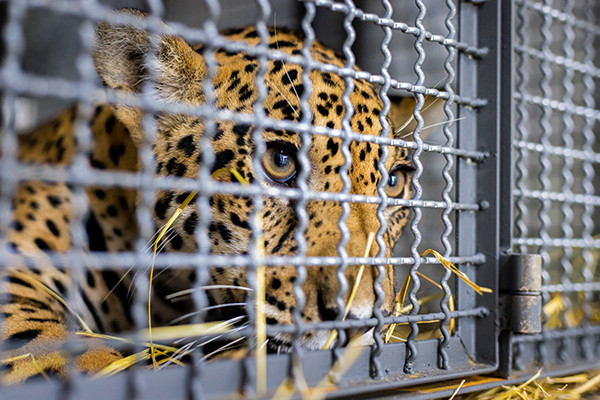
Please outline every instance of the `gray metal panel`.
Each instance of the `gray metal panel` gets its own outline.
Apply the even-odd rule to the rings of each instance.
[[[432,370],[425,360],[415,362],[415,368],[423,372],[412,376],[404,374],[398,367],[399,361],[405,358],[404,346],[399,344],[387,345],[380,358],[383,374],[382,378],[374,381],[369,378],[369,351],[365,349],[340,382],[335,393],[331,393],[331,398],[344,398],[412,386],[443,379],[454,379],[493,371],[492,367],[481,364],[470,362],[462,350],[459,339],[451,338],[447,352],[458,362],[450,371]],[[202,365],[199,369],[200,384],[202,395],[208,398],[240,398],[235,390],[240,388],[245,380],[243,361],[224,360]],[[137,372],[137,378],[143,390],[139,393],[140,399],[153,399],[168,398],[179,399],[188,398],[190,372],[189,368],[170,368],[157,373],[148,370]],[[98,379],[85,378],[80,381],[76,398],[93,400],[110,398],[115,400],[128,398],[127,382],[132,379],[132,374],[124,373],[113,377]],[[38,398],[38,394],[45,393],[44,398],[53,399],[62,399],[64,394],[59,383],[39,380],[20,387],[4,388],[1,393],[3,399]],[[303,353],[301,358],[303,372],[308,384],[313,387],[317,385],[327,373],[332,359],[332,351]],[[268,356],[268,399],[286,378],[290,360],[290,356]],[[436,353],[437,345],[436,341],[417,342],[419,351]],[[254,383],[249,381],[252,392]]]
[[[343,193],[310,193],[301,181],[298,188],[285,189],[221,184],[210,179],[207,164],[201,168],[199,180],[155,177],[149,141],[140,146],[143,163],[141,174],[93,170],[84,161],[89,129],[78,131],[80,164],[66,169],[18,165],[15,160],[16,132],[10,121],[5,123],[2,140],[2,156],[0,218],[3,245],[10,216],[10,205],[16,182],[33,178],[72,184],[80,205],[85,203],[83,191],[92,184],[140,189],[143,197],[136,215],[142,231],[136,252],[112,255],[83,253],[82,213],[75,222],[77,248],[66,254],[47,254],[57,264],[70,265],[80,275],[88,261],[107,268],[128,267],[138,262],[136,269],[145,270],[150,258],[144,251],[144,242],[154,234],[150,216],[155,189],[202,190],[197,201],[205,206],[213,193],[227,193],[252,197],[257,213],[263,196],[279,196],[294,199],[299,219],[300,254],[288,257],[262,257],[252,245],[248,255],[228,256],[211,255],[206,245],[193,254],[159,254],[155,266],[182,267],[193,264],[205,279],[208,266],[242,266],[255,270],[261,265],[294,265],[302,275],[310,265],[342,266],[338,271],[339,281],[344,282],[343,267],[365,263],[394,264],[397,270],[410,274],[415,284],[409,292],[412,314],[394,318],[377,313],[371,319],[342,321],[337,320],[311,324],[302,323],[297,313],[295,325],[268,326],[268,333],[284,332],[296,335],[303,329],[342,329],[396,322],[409,324],[412,330],[407,343],[381,345],[364,351],[341,381],[335,396],[366,395],[382,390],[495,371],[497,364],[496,319],[500,216],[499,163],[500,91],[500,6],[494,2],[479,4],[447,1],[432,14],[430,2],[418,0],[411,10],[416,18],[408,22],[394,20],[390,4],[386,2],[380,15],[355,7],[352,1],[340,2],[317,0],[306,2],[308,10],[323,10],[342,17],[339,26],[310,12],[302,24],[308,41],[313,40],[312,18],[343,33],[341,47],[348,59],[347,69],[311,64],[305,54],[291,57],[278,55],[280,59],[343,74],[350,89],[353,78],[366,79],[384,87],[381,96],[385,105],[389,89],[407,91],[420,100],[413,116],[418,122],[416,142],[354,134],[347,113],[342,130],[306,127],[287,121],[266,120],[259,100],[253,116],[214,109],[212,104],[195,108],[153,103],[151,98],[142,95],[131,101],[147,108],[147,127],[153,128],[152,111],[182,112],[205,118],[207,142],[214,131],[214,120],[223,119],[277,129],[289,129],[299,132],[305,147],[313,134],[344,138],[344,152],[353,140],[414,149],[417,171],[415,200],[388,199],[383,195],[368,197],[349,193],[348,181]],[[64,384],[34,382],[21,387],[3,388],[1,394],[6,397],[44,394],[58,398],[134,398],[235,396],[242,388],[249,395],[255,394],[255,359],[250,355],[240,361],[230,360],[197,363],[197,354],[192,359],[193,368],[169,369],[154,374],[139,367],[113,378],[94,381],[71,373]],[[415,210],[403,254],[392,259],[347,257],[342,240],[338,257],[304,257],[301,235],[306,223],[305,201],[314,199],[352,203],[386,204],[405,205]],[[19,95],[37,98],[52,96],[88,107],[94,98],[104,99],[87,57],[66,77],[20,68],[20,46],[34,39],[14,14],[9,20],[13,29],[4,34],[9,61],[0,72],[0,87],[5,91],[4,110],[10,114]],[[186,22],[176,28],[203,41],[210,75],[215,66],[210,60],[210,51],[219,46],[235,52],[239,47],[218,37],[217,28],[253,22],[263,31],[278,7],[285,9],[281,24],[298,27],[297,7],[287,9],[288,2],[224,2],[220,11],[215,0],[188,13],[173,2],[154,2],[147,4],[152,13]],[[386,61],[369,73],[354,72],[353,24],[369,24],[410,42],[413,59],[409,73],[388,68],[387,42],[380,43]],[[288,376],[293,376],[293,362],[300,362],[309,385],[317,384],[344,350],[308,352],[296,348],[290,355],[268,356],[268,386],[271,392]],[[424,94],[449,100],[445,107],[447,121],[441,143],[421,137]],[[29,11],[28,6],[38,6],[42,22],[46,10],[84,20],[91,27],[89,3],[70,9],[70,3],[35,0],[6,1],[14,13]],[[419,256],[431,243],[477,283],[494,289],[494,294],[479,295],[441,268],[436,258]],[[440,339],[415,341],[420,322],[456,319],[459,328],[454,332],[443,326]],[[421,271],[443,285],[444,299],[430,308],[420,307],[418,300],[429,290],[416,272]],[[144,327],[145,299],[135,296],[133,309],[138,329]],[[89,47],[89,31],[73,28],[82,38],[83,46],[75,46],[70,61]],[[247,50],[263,62],[274,57],[263,45]],[[202,214],[196,234],[200,242],[205,239],[210,217]],[[437,76],[427,71],[437,63],[444,88],[434,87]],[[134,281],[139,294],[149,284],[146,276]],[[448,35],[435,31],[439,18],[443,18]],[[200,309],[207,301],[200,293],[192,299]],[[254,221],[252,241],[256,244],[261,227]],[[252,324],[239,332],[254,337],[256,328]],[[420,222],[420,216],[436,215],[436,223]],[[16,259],[3,251],[3,267]],[[346,240],[349,234],[342,217],[338,222]],[[210,145],[203,145],[205,159],[211,161]],[[456,298],[456,310],[450,311],[450,293]],[[456,129],[451,126],[454,114],[461,119]],[[439,182],[430,186],[423,171]],[[300,278],[293,289],[302,298]],[[206,19],[202,30],[188,30]],[[35,65],[35,55],[26,55],[29,65]],[[430,48],[438,55],[427,62]],[[259,128],[254,131],[255,142],[260,143]],[[263,148],[259,146],[254,159],[255,165]],[[341,175],[351,166],[348,156]],[[204,84],[210,100],[210,79]],[[344,307],[341,291],[337,302]],[[251,21],[245,21],[246,14],[253,13]],[[424,238],[430,230],[433,241]],[[304,123],[311,122],[306,112]],[[307,110],[305,94],[302,107]]]

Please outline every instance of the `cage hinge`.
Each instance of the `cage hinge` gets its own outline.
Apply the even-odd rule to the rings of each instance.
[[[513,333],[522,334],[536,334],[541,332],[542,322],[542,304],[541,287],[542,259],[540,254],[512,254],[503,258],[500,273],[500,324],[503,330],[507,330]]]

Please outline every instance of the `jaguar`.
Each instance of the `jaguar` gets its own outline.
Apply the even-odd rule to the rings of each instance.
[[[158,37],[142,28],[154,20],[139,10],[123,9],[112,16],[125,16],[130,23],[99,22],[91,56],[98,74],[112,97],[110,103],[76,106],[30,132],[19,136],[18,161],[23,164],[70,173],[82,166],[105,176],[112,172],[146,173],[195,180],[204,166],[214,181],[282,189],[304,188],[306,193],[382,196],[381,187],[389,199],[410,199],[413,168],[409,148],[388,145],[384,162],[387,178],[383,183],[379,165],[384,153],[376,138],[387,132],[392,138],[408,140],[415,125],[413,97],[399,98],[386,108],[377,86],[357,76],[359,68],[348,69],[346,58],[316,40],[306,50],[303,36],[282,28],[267,28],[265,48],[289,57],[264,57],[250,49],[260,48],[261,35],[255,26],[227,31],[221,36],[229,42],[246,44],[246,50],[191,45],[161,24]],[[156,190],[151,201],[140,190],[118,183],[80,187],[60,180],[26,178],[17,184],[12,205],[12,224],[6,229],[11,263],[2,271],[2,340],[8,344],[3,355],[3,381],[14,384],[40,374],[66,376],[68,356],[60,348],[84,324],[97,333],[125,332],[135,327],[131,304],[132,271],[88,265],[63,265],[56,256],[82,246],[93,252],[130,252],[139,248],[141,228],[138,223],[140,204],[146,204],[157,232],[192,194],[183,190]],[[376,256],[380,250],[377,242],[367,249],[368,237],[381,229],[375,202],[342,202],[334,196],[308,196],[305,200],[306,221],[303,247],[298,242],[297,197],[263,195],[259,212],[265,256],[293,256],[301,252],[308,257],[338,257],[342,232],[338,222],[344,213],[349,236],[343,248],[348,257]],[[202,208],[208,216],[204,247],[213,255],[246,255],[253,242],[251,218],[256,207],[252,196],[217,192],[196,195],[170,227],[161,246],[163,252],[197,252]],[[152,325],[189,322],[196,311],[190,297],[169,301],[169,295],[202,284],[206,289],[209,321],[243,316],[249,288],[247,267],[213,267],[202,282],[194,268],[167,268],[157,271],[153,284]],[[334,320],[343,312],[337,298],[341,286],[336,266],[308,266],[300,284],[305,296],[299,315],[306,324]],[[300,276],[294,264],[265,267],[265,311],[267,324],[292,324],[297,303],[293,288]],[[367,265],[346,319],[371,318],[378,303],[384,316],[391,312],[395,293],[394,269],[387,264],[382,271]],[[76,355],[74,365],[82,372],[95,372],[123,357],[122,352],[97,339],[90,339],[86,349]],[[408,207],[391,205],[385,209],[385,256],[389,256],[411,212]],[[297,338],[303,349],[322,349],[331,332],[325,329],[310,329]],[[289,350],[292,337],[284,333],[268,338],[271,351]],[[256,124],[240,118],[261,114],[268,121],[287,121],[286,129],[275,129],[276,124]],[[168,110],[147,110],[134,100],[143,94]],[[356,282],[359,266],[347,266],[344,275],[350,287]],[[308,54],[316,66],[305,72],[305,64],[291,62]],[[349,332],[368,344],[373,341],[373,332]],[[299,161],[307,130],[311,139],[306,151],[307,164]],[[253,165],[257,137],[262,140],[261,160]],[[209,103],[215,114],[193,113]],[[372,288],[384,272],[379,294]],[[349,145],[344,143],[344,132],[353,131]],[[261,106],[257,107],[261,81],[264,92]],[[308,108],[301,107],[300,98],[307,96]],[[349,299],[347,289],[341,300]]]

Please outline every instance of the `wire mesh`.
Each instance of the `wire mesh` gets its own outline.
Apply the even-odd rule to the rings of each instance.
[[[594,2],[576,1],[558,1],[530,2],[516,1],[515,41],[516,89],[514,95],[517,113],[516,128],[514,136],[515,178],[514,202],[515,210],[514,250],[526,253],[540,253],[543,258],[543,301],[544,328],[541,335],[516,337],[514,365],[517,369],[526,370],[540,364],[549,370],[585,369],[593,365],[598,353],[597,307],[598,295],[597,251],[598,247],[597,180],[598,147],[594,137],[597,126],[597,64],[598,28]]]
[[[495,274],[485,274],[481,268],[493,268],[497,245],[476,235],[483,218],[496,207],[491,181],[479,172],[497,173],[489,155],[497,150],[478,139],[479,112],[496,93],[478,91],[475,83],[482,60],[488,60],[489,47],[480,45],[478,34],[463,27],[479,20],[478,6],[439,0],[418,0],[409,5],[396,1],[295,1],[217,2],[132,1],[129,5],[144,9],[148,16],[112,12],[117,4],[92,0],[5,0],[0,88],[3,102],[0,171],[0,263],[7,273],[33,258],[52,274],[69,272],[65,298],[97,333],[110,333],[127,340],[127,345],[113,339],[105,342],[126,354],[148,351],[148,335],[171,320],[199,325],[227,317],[227,333],[187,331],[177,338],[157,342],[178,347],[168,364],[184,364],[151,372],[144,361],[113,377],[113,397],[142,398],[161,397],[161,383],[192,398],[272,394],[290,381],[298,392],[318,385],[341,396],[494,371],[496,342],[477,340],[483,332],[495,332],[495,296],[481,299],[433,258],[420,255],[431,247],[483,285],[495,286]],[[21,191],[33,182],[67,189],[72,207],[67,224],[71,240],[67,248],[39,247],[29,253],[27,245],[13,240]],[[91,56],[97,45],[93,28],[101,21],[127,28],[130,35],[144,35],[148,46],[128,59],[142,62],[133,90],[99,79]],[[26,134],[65,107],[73,118],[74,151],[66,162],[30,162],[20,149]],[[79,374],[76,357],[89,346],[71,334],[64,344],[68,367],[48,387],[34,383],[1,389],[9,396],[43,390],[59,398],[105,397],[95,380]],[[193,77],[195,95],[182,100],[188,81],[163,85],[166,35],[176,35],[193,44],[205,71]],[[127,328],[109,326],[114,316],[94,314],[103,306],[87,303],[90,277],[114,277],[100,303],[116,292],[127,300],[124,314],[130,315]],[[546,156],[571,154],[568,169],[580,162],[588,173],[598,156],[568,143],[550,145],[550,108],[542,125],[548,132],[540,150],[524,135],[517,144],[523,158],[527,149]],[[267,174],[264,159],[282,139],[272,140],[274,134],[291,142],[298,170],[292,184],[278,184]],[[106,127],[125,122],[131,136],[121,144],[108,143],[108,157],[118,161],[132,147],[131,164],[124,168],[108,167],[95,157],[99,142],[98,120]],[[398,170],[389,166],[399,148],[409,154],[413,196],[388,197],[386,189]],[[583,203],[586,219],[593,213],[593,176],[584,178],[583,193],[571,190],[574,173],[562,187],[562,213],[569,214],[569,205]],[[318,98],[328,97],[317,77],[338,82],[340,112],[330,125],[318,121]],[[570,100],[576,90],[571,86],[556,106],[568,108],[567,130],[575,133],[574,118],[596,112],[588,89],[584,106]],[[400,92],[416,99],[407,117],[414,132],[398,134],[398,126],[389,123]],[[366,348],[332,381],[322,382],[337,360],[347,360],[347,342],[358,336]],[[315,157],[326,146],[332,157],[338,152],[343,156],[334,170],[337,188],[315,184],[333,169]],[[362,291],[371,301],[366,311],[348,303],[360,266],[366,266]],[[188,198],[194,198],[166,233],[157,255],[151,249],[170,215]],[[596,77],[590,58],[571,64],[572,52],[555,62],[572,65],[570,76],[583,70],[587,80]],[[586,222],[582,239],[572,230],[569,215],[560,240],[593,242],[593,224]],[[183,139],[180,126],[200,133],[195,143],[166,145],[171,134]],[[405,217],[408,227],[393,250],[389,229]],[[342,53],[335,59],[310,50],[317,39]],[[547,184],[537,191],[546,205],[540,215],[547,215],[552,201],[549,177],[542,177]],[[405,280],[410,278],[406,302],[400,302],[401,313],[393,315],[393,303]],[[227,58],[243,55],[244,82],[231,71]],[[360,167],[369,173],[373,189],[369,193],[355,184]],[[356,129],[367,106],[378,130]],[[301,46],[284,42],[288,27],[301,32]],[[289,279],[285,302],[280,297],[278,271]],[[107,192],[122,202],[97,210]],[[426,120],[431,108],[443,110],[440,124]],[[364,166],[361,147],[375,154],[373,165]],[[253,25],[252,41],[231,38]],[[390,324],[398,324],[390,344],[383,337]],[[274,116],[273,108],[290,108],[290,118]],[[225,146],[218,141],[230,131],[239,137]],[[113,217],[133,233],[125,241]],[[364,210],[373,219],[356,222],[356,210]],[[541,53],[546,64],[551,39],[548,35]],[[335,211],[324,220],[318,208],[333,207]],[[585,142],[593,145],[592,126],[586,126]],[[520,187],[515,193],[526,202],[530,193]],[[324,343],[333,331],[338,336],[329,349]],[[372,250],[366,247],[367,232],[375,236]],[[104,247],[97,245],[97,224],[102,232]],[[566,263],[562,271],[564,277],[577,269]],[[58,141],[53,141],[41,153],[51,154]],[[7,354],[15,346],[5,340],[2,350]],[[216,278],[224,274],[232,277],[227,285]],[[195,165],[174,158],[184,153]],[[168,301],[183,290],[189,297]],[[381,58],[371,57],[373,46],[381,51]],[[542,97],[550,97],[549,83],[545,83]],[[125,121],[132,109],[137,123]],[[590,322],[594,311],[588,307],[585,318]],[[403,218],[392,210],[409,209]],[[570,261],[576,254],[564,252],[563,258]],[[586,289],[588,303],[596,289]],[[222,94],[224,85],[230,86],[230,96]],[[174,115],[180,125],[165,122]],[[594,276],[591,266],[580,273]],[[121,62],[115,50],[113,67]],[[323,250],[319,242],[334,243]],[[286,78],[292,88],[286,97]],[[517,99],[528,99],[525,89]],[[232,163],[234,149],[240,161]],[[81,329],[73,323],[67,332]],[[569,19],[571,32],[578,25]],[[61,292],[51,280],[50,289]],[[41,35],[45,45],[35,44]]]

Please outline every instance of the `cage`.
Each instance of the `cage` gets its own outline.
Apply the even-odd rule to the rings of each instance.
[[[2,125],[0,145],[0,263],[5,274],[2,353],[4,397],[106,398],[361,397],[431,398],[449,396],[453,389],[438,383],[466,378],[473,382],[460,393],[526,380],[541,368],[549,376],[599,367],[597,240],[597,123],[598,35],[595,2],[579,0],[511,1],[507,2],[432,0],[333,1],[327,0],[188,1],[0,0]],[[30,307],[44,317],[25,315]],[[393,192],[399,181],[407,190]]]

